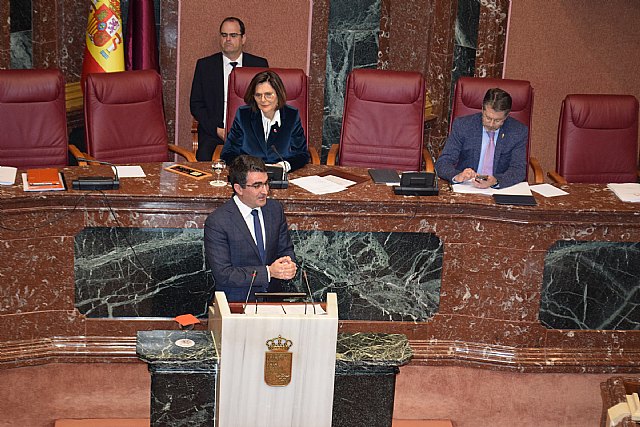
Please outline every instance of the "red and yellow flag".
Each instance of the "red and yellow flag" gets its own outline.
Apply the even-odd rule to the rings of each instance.
[[[90,73],[124,71],[124,57],[120,0],[91,0],[91,8],[89,12],[86,36],[86,43],[82,71],[82,81]]]

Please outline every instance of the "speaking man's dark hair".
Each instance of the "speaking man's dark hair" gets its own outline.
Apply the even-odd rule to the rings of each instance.
[[[252,156],[243,154],[235,158],[230,165],[228,175],[228,179],[232,187],[237,183],[243,188],[246,188],[248,172],[259,172],[266,173],[266,165],[262,159]]]

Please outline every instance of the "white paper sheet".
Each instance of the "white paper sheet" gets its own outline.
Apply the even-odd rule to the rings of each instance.
[[[0,166],[0,185],[14,185],[17,172],[17,168],[8,166]]]
[[[457,193],[468,194],[480,194],[491,195],[495,194],[514,195],[532,195],[530,188],[527,182],[522,182],[506,188],[500,189],[495,189],[489,188],[483,189],[474,187],[471,180],[460,184],[454,184],[452,187],[453,191]]]
[[[550,184],[539,184],[531,186],[530,189],[535,192],[545,197],[553,197],[565,195],[569,194],[569,193],[554,186]]]
[[[619,199],[625,202],[640,202],[640,183],[611,183],[606,186],[612,190]]]
[[[127,178],[146,177],[146,176],[142,168],[138,164],[133,166],[114,166],[117,170],[119,178]]]
[[[313,175],[290,180],[291,183],[300,187],[314,194],[319,195],[339,192],[348,189],[345,186],[337,184],[332,181],[316,175]]]

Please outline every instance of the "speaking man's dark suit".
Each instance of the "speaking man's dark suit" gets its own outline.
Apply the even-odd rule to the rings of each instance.
[[[448,137],[444,148],[435,165],[439,176],[450,181],[467,167],[477,171],[482,147],[482,112],[467,116],[461,117],[454,120],[451,132]],[[508,187],[525,180],[527,163],[526,154],[528,128],[523,124],[515,119],[508,117],[502,125],[495,139],[494,166],[493,176],[497,178],[500,188]]]
[[[277,291],[281,289],[281,281],[273,278],[269,284],[266,266],[272,264],[276,259],[288,255],[295,262],[293,245],[289,236],[287,223],[282,206],[278,201],[268,199],[266,205],[261,208],[264,220],[265,238],[265,248],[266,264],[261,261],[256,244],[235,202],[231,199],[210,214],[205,223],[204,237],[206,257],[211,268],[215,283],[216,291],[224,291],[229,301],[245,301],[254,270],[257,274],[252,289],[252,294],[257,291]]]
[[[217,135],[217,128],[224,128],[224,77],[222,52],[202,58],[197,61],[192,84],[190,100],[190,109],[193,116],[198,122],[198,148],[196,156],[199,161],[210,161],[216,146],[225,143]],[[243,52],[242,67],[268,67],[267,59]]]
[[[265,142],[261,110],[252,111],[250,106],[243,106],[238,109],[232,126],[221,154],[221,158],[229,164],[236,157],[242,154],[247,154],[260,158],[267,164],[280,162],[281,158],[289,162],[292,171],[301,168],[309,162],[309,155],[305,136],[298,110],[286,104],[280,111],[280,126],[276,131],[272,130]],[[272,148],[274,145],[278,153]]]

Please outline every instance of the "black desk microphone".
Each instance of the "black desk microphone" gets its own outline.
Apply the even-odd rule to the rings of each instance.
[[[91,162],[109,166],[111,166],[114,171],[114,178],[101,176],[78,177],[77,179],[72,181],[72,188],[75,190],[112,190],[119,189],[119,178],[117,168],[115,165],[109,162],[88,159],[81,157],[76,157],[77,161]]]
[[[285,167],[285,161],[279,152],[273,144],[269,147],[275,152],[282,163],[282,168],[276,167],[279,169],[281,169],[282,173],[281,179],[277,179],[271,178],[278,172],[275,166],[271,168],[267,167],[267,172],[270,176],[270,188],[277,189],[283,189],[288,188],[288,180],[287,173]],[[275,128],[273,132],[276,132]],[[268,173],[271,172],[271,174]]]

